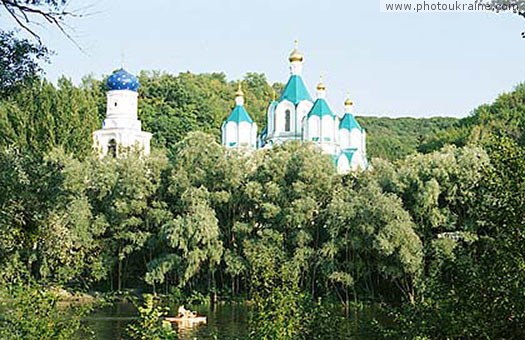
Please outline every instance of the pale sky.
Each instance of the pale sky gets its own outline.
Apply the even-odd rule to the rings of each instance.
[[[395,117],[466,116],[478,105],[492,101],[498,94],[510,90],[525,79],[525,40],[519,36],[525,29],[525,20],[515,15],[465,12],[457,13],[386,13],[380,11],[379,0],[185,0],[106,0],[71,0],[70,9],[91,5],[86,11],[92,13],[89,17],[68,21],[74,28],[73,36],[84,49],[84,54],[56,30],[41,30],[44,43],[57,53],[45,68],[47,77],[54,81],[63,74],[78,82],[82,76],[90,73],[100,77],[120,66],[123,52],[127,70],[136,73],[141,70],[159,70],[177,74],[188,70],[195,73],[224,72],[230,80],[238,79],[247,72],[261,72],[266,74],[270,82],[286,82],[289,74],[287,57],[296,38],[305,57],[304,79],[313,96],[320,72],[324,74],[328,101],[335,111],[341,111],[344,98],[348,92],[356,105],[356,114]],[[0,21],[1,28],[13,27],[12,23],[2,11]]]

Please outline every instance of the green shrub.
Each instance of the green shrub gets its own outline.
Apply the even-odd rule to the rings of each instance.
[[[127,334],[130,339],[139,340],[168,340],[177,339],[177,334],[173,329],[170,323],[164,320],[164,318],[167,314],[169,308],[164,308],[158,305],[153,295],[147,294],[144,297],[144,301],[143,305],[138,305],[137,308],[139,312],[139,321],[127,327]]]

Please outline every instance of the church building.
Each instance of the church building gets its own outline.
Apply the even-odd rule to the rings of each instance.
[[[257,138],[257,126],[243,106],[244,102],[243,93],[240,87],[236,94],[236,105],[222,126],[222,143],[225,147],[251,151],[260,148],[267,148],[293,140],[306,141],[314,143],[325,153],[332,156],[339,173],[343,174],[353,171],[366,169],[368,165],[366,154],[366,132],[359,124],[353,114],[353,104],[351,100],[347,99],[344,104],[344,112],[337,114],[332,110],[326,98],[327,89],[322,81],[317,85],[315,101],[311,96],[302,78],[304,56],[299,51],[296,46],[289,56],[290,68],[290,76],[278,100],[272,100],[268,106],[266,126]]]
[[[98,130],[93,133],[94,145],[101,157],[108,155],[115,157],[123,150],[131,148],[137,148],[147,155],[150,153],[150,147],[151,133],[142,131],[141,124],[138,118],[138,89],[140,85],[137,77],[120,68],[112,73],[107,80],[107,99],[106,118],[103,123],[102,129]]]

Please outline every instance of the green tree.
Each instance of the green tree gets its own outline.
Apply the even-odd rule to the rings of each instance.
[[[378,184],[365,175],[352,185],[343,186],[334,192],[334,198],[328,209],[327,229],[330,235],[329,241],[324,244],[322,251],[326,261],[324,269],[337,295],[347,308],[351,296],[356,302],[365,298],[375,298],[382,295],[383,299],[403,297],[414,304],[415,299],[415,282],[421,273],[423,262],[422,244],[415,230],[415,226],[408,212],[404,210],[400,199],[392,194],[382,192]]]
[[[144,262],[144,253],[149,254],[150,239],[159,231],[163,223],[170,215],[159,196],[159,191],[161,187],[161,177],[167,166],[167,159],[161,152],[145,157],[131,150],[118,159],[107,157],[101,160],[91,159],[92,175],[89,183],[88,195],[95,220],[100,224],[104,231],[101,236],[104,251],[102,255],[106,269],[112,273],[111,287],[121,291],[125,286],[126,274],[130,274],[126,266],[137,261]],[[144,276],[145,269],[142,264],[138,277]]]
[[[9,94],[13,93],[18,88],[20,83],[26,82],[32,80],[42,72],[39,62],[47,62],[50,53],[47,48],[41,45],[36,45],[25,39],[16,38],[14,32],[0,31],[0,54],[3,56],[0,59],[0,96],[4,97]]]

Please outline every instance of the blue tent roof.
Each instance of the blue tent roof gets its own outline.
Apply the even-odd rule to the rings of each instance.
[[[304,100],[312,101],[311,97],[301,77],[297,75],[292,75],[289,79],[280,97],[280,101],[287,100],[291,102],[295,105]]]
[[[339,125],[340,130],[341,129],[346,129],[350,131],[355,128],[362,130],[362,129],[357,121],[354,116],[350,113],[345,113]]]
[[[307,116],[310,117],[314,115],[316,115],[320,117],[321,118],[324,116],[328,115],[334,117],[335,117],[334,113],[331,110],[328,105],[328,104],[325,99],[321,98],[318,98],[309,112]]]
[[[107,81],[107,85],[110,91],[117,90],[126,90],[137,91],[140,85],[138,79],[133,75],[122,68],[116,70],[108,77]]]
[[[248,113],[242,105],[236,105],[228,117],[226,121],[227,122],[233,121],[238,123],[243,122],[247,122],[251,124],[254,122]]]

